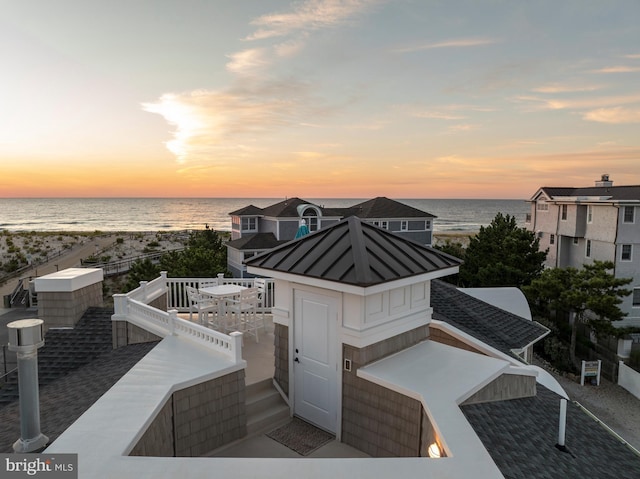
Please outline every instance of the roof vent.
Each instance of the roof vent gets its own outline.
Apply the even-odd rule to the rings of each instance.
[[[600,180],[595,182],[595,186],[598,187],[610,187],[614,184],[613,183],[609,178],[609,174],[602,174]]]
[[[14,451],[18,453],[27,453],[39,451],[48,444],[48,437],[41,433],[40,425],[37,349],[44,345],[43,332],[43,319],[24,319],[8,323],[9,350],[17,353],[19,397],[19,404],[21,420],[21,436],[13,445]]]

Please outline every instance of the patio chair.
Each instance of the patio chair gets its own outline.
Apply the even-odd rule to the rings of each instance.
[[[259,327],[258,322],[257,308],[259,303],[258,292],[258,288],[248,288],[241,291],[239,295],[231,299],[226,299],[227,309],[227,316],[234,324],[237,329],[247,335],[254,335],[257,343],[259,342],[259,335],[258,331]]]
[[[259,304],[261,315],[262,326],[265,327],[265,313],[267,297],[267,292],[266,279],[262,278],[254,278],[254,286],[258,289],[258,294]]]
[[[205,325],[205,319],[208,323],[208,317],[210,311],[212,314],[212,318],[215,318],[215,315],[218,309],[218,304],[216,300],[209,296],[199,293],[196,288],[189,286],[185,286],[185,288],[189,302],[189,317],[191,322],[193,319],[193,312],[197,310],[198,316],[198,323]]]

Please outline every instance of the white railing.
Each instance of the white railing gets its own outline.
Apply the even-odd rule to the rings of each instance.
[[[254,287],[254,278],[224,278],[220,273],[217,278],[164,278],[167,294],[167,309],[175,309],[181,312],[189,312],[189,301],[187,297],[185,285],[198,289],[203,286],[216,280],[218,284],[233,284],[246,287]],[[274,283],[272,279],[265,280],[265,291],[264,296],[258,308],[260,312],[270,312],[271,307],[274,303]]]
[[[127,321],[137,326],[161,337],[172,335],[180,336],[224,354],[236,364],[242,361],[242,332],[233,332],[228,335],[178,317],[178,308],[171,308],[167,312],[146,304],[173,290],[184,290],[184,286],[192,282],[205,283],[205,279],[191,279],[167,280],[166,272],[162,272],[160,277],[150,282],[142,282],[140,287],[126,294],[114,294],[114,321]],[[168,298],[172,297],[168,294]]]
[[[127,293],[128,297],[146,304],[156,299],[167,292],[167,272],[162,271],[159,277],[151,281],[141,281],[139,287]]]

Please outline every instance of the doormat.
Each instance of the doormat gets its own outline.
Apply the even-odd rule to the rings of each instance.
[[[296,417],[294,417],[290,422],[271,431],[266,436],[280,443],[301,455],[306,456],[335,438],[333,435],[314,426]]]

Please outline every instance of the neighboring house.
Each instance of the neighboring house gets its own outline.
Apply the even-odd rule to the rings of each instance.
[[[264,208],[250,205],[230,213],[232,225],[231,240],[226,243],[228,255],[228,269],[234,277],[248,277],[244,261],[254,256],[294,239],[303,219],[311,233],[338,222],[350,216],[357,216],[365,221],[425,245],[431,245],[434,215],[417,209],[397,201],[382,197],[378,197],[347,208],[326,208],[298,198],[290,198]]]
[[[628,287],[634,292],[623,300],[620,308],[627,316],[624,320],[613,323],[617,327],[640,326],[640,186],[614,186],[608,175],[604,175],[591,187],[542,187],[530,198],[531,210],[526,219],[526,228],[535,232],[540,241],[540,249],[548,249],[546,266],[551,267],[572,267],[579,268],[596,260],[614,262],[614,276],[621,278],[632,278],[632,282]]]

